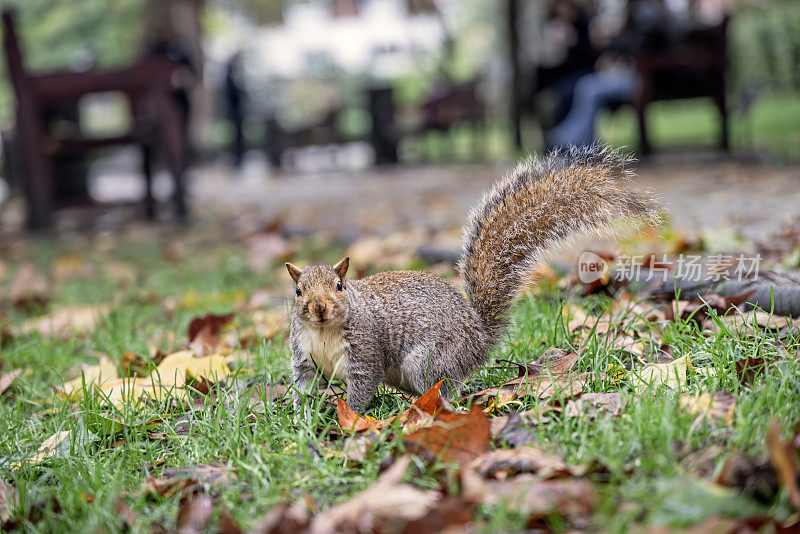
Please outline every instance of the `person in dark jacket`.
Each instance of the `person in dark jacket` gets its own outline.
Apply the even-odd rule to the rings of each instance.
[[[622,32],[614,39],[598,60],[595,71],[579,78],[574,89],[571,107],[562,121],[544,135],[548,147],[585,146],[592,144],[595,139],[595,124],[598,113],[608,105],[630,103],[634,98],[638,83],[634,60],[637,53],[662,51],[674,45],[678,35],[678,27],[662,0],[629,0],[625,25]]]

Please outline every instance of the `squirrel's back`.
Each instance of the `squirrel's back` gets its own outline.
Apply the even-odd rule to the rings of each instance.
[[[465,280],[470,301],[481,317],[491,337],[496,337],[507,320],[506,316],[515,298],[524,288],[529,277],[543,262],[552,251],[578,237],[610,233],[619,219],[642,219],[648,222],[656,222],[658,203],[652,193],[635,191],[627,187],[630,159],[607,147],[595,145],[566,151],[555,151],[544,157],[526,159],[487,192],[471,213],[464,231],[463,247],[459,267]]]

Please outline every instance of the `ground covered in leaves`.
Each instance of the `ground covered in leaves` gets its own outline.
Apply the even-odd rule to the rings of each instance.
[[[512,325],[489,365],[466,383],[458,400],[442,400],[436,387],[418,399],[383,387],[365,415],[350,411],[339,383],[323,384],[297,415],[290,402],[286,324],[291,288],[281,261],[334,261],[347,251],[361,275],[389,265],[430,269],[459,282],[449,263],[426,265],[413,254],[424,235],[361,239],[344,247],[305,237],[291,238],[274,225],[232,239],[219,229],[163,230],[135,225],[119,233],[52,241],[21,241],[3,246],[0,264],[0,520],[4,529],[47,531],[221,531],[225,532],[438,531],[446,527],[472,532],[527,529],[654,532],[691,527],[722,532],[793,529],[800,525],[797,457],[800,450],[800,334],[791,319],[762,310],[743,311],[747,295],[681,300],[668,295],[638,292],[607,277],[581,285],[569,269],[545,271],[542,289],[525,297],[514,311]],[[631,246],[675,252],[703,246],[675,238]],[[778,261],[795,253],[797,235],[786,234]]]

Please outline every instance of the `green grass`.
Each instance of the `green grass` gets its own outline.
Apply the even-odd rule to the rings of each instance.
[[[218,504],[211,525],[224,507],[246,528],[277,503],[309,495],[321,508],[345,500],[377,479],[381,460],[395,452],[396,444],[381,441],[367,461],[358,466],[326,452],[330,429],[337,428],[335,409],[321,401],[309,406],[298,421],[289,405],[264,400],[264,411],[251,416],[248,392],[231,391],[191,413],[193,428],[186,437],[170,431],[187,412],[186,408],[145,406],[125,414],[129,422],[141,422],[159,414],[167,422],[156,429],[168,432],[164,439],[150,439],[143,429],[130,428],[88,444],[74,443],[68,456],[11,471],[3,460],[0,476],[20,490],[14,513],[26,518],[20,528],[32,532],[123,530],[115,508],[118,495],[138,514],[134,531],[148,531],[153,523],[174,527],[178,500],[148,497],[139,490],[149,475],[159,476],[165,468],[212,462],[224,462],[238,476],[236,481],[218,492]],[[720,332],[706,338],[685,323],[667,324],[661,336],[675,348],[675,355],[706,353],[703,358],[718,371],[714,379],[694,381],[688,391],[729,391],[738,401],[732,428],[705,423],[693,428],[694,417],[680,410],[676,393],[665,388],[636,400],[627,386],[597,379],[590,386],[591,391],[620,391],[628,401],[620,417],[602,417],[594,421],[557,415],[531,429],[542,448],[575,464],[599,463],[604,469],[589,475],[601,495],[593,519],[594,528],[624,533],[633,523],[666,522],[676,527],[699,522],[707,515],[761,512],[786,517],[790,512],[785,496],[762,504],[738,495],[719,496],[706,491],[686,462],[690,454],[714,446],[720,448],[708,466],[713,473],[734,450],[750,455],[763,455],[766,426],[776,417],[785,429],[800,419],[800,360],[787,359],[748,386],[735,375],[733,362],[749,354],[775,355],[779,350],[764,332],[750,336]],[[84,302],[111,302],[114,312],[86,337],[56,341],[36,335],[19,336],[1,350],[5,369],[30,369],[0,401],[0,458],[7,460],[27,456],[55,431],[79,429],[91,416],[107,412],[92,398],[76,405],[56,400],[50,388],[71,377],[76,363],[93,361],[94,350],[119,358],[124,350],[147,354],[149,342],[172,332],[178,345],[186,340],[186,325],[194,315],[232,310],[243,297],[262,285],[289,290],[278,265],[256,275],[248,272],[241,247],[194,241],[182,262],[167,261],[159,244],[179,237],[173,235],[105,246],[96,243],[80,249],[84,259],[97,265],[97,281],[68,280],[54,290],[52,308]],[[550,347],[570,347],[561,313],[562,303],[566,299],[599,313],[612,303],[610,299],[594,297],[586,299],[546,290],[540,297],[527,296],[516,309],[506,338],[494,356],[530,362]],[[241,376],[263,383],[287,378],[288,349],[280,339],[258,345]],[[624,364],[621,354],[593,336],[584,345],[579,369],[599,377],[612,364]],[[524,519],[500,508],[480,510],[480,531],[523,529]],[[30,257],[43,269],[67,250],[41,242],[29,250],[11,254],[8,267]],[[444,479],[457,487],[454,467],[418,465],[421,473],[413,481],[434,488]],[[516,368],[486,367],[469,380],[468,389],[498,383],[516,375]],[[369,410],[377,419],[397,413],[407,402],[383,390]],[[113,259],[135,267],[137,283],[122,286],[107,275],[104,266]],[[304,251],[305,257],[329,261],[339,250]],[[6,321],[13,327],[26,317],[13,310]],[[528,399],[512,408],[519,411],[535,404]],[[553,528],[566,528],[565,522],[551,518]],[[239,314],[239,323],[248,324],[248,314]],[[175,308],[164,304],[171,298],[179,303]]]

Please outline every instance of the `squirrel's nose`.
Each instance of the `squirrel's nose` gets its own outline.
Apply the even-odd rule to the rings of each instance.
[[[327,305],[322,302],[316,302],[312,304],[311,309],[312,313],[322,319],[325,315],[327,310]]]

